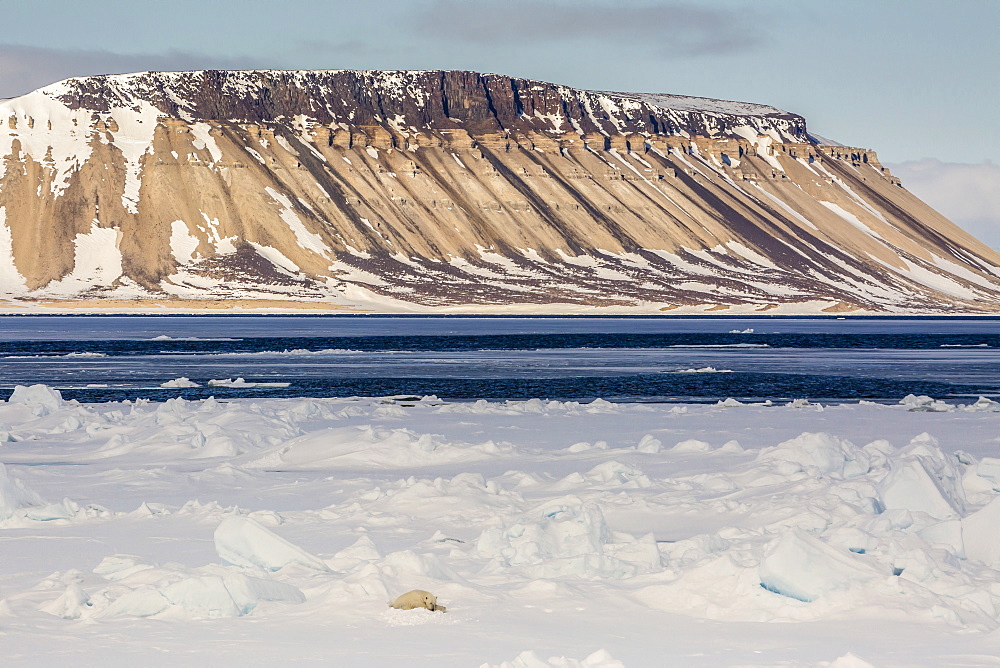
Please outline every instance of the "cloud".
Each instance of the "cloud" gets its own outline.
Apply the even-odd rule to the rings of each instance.
[[[735,53],[749,50],[760,44],[762,28],[755,13],[745,10],[739,13],[676,2],[651,2],[640,5],[618,3],[610,4],[588,0],[569,2],[565,0],[524,0],[463,2],[459,0],[435,0],[415,14],[417,26],[422,34],[471,44],[494,44],[528,45],[557,41],[588,40],[603,45],[642,46],[664,56],[686,56]]]
[[[124,54],[103,50],[71,49],[53,49],[14,44],[0,44],[0,98],[21,95],[53,82],[74,76],[154,70],[165,71],[199,69],[241,69],[261,67],[260,63],[251,58],[243,57],[224,57],[181,51],[172,51],[156,54]]]
[[[931,206],[993,248],[1000,250],[1000,166],[988,161],[979,164],[949,163],[930,158],[921,160],[888,165],[893,173],[901,179],[904,186]]]

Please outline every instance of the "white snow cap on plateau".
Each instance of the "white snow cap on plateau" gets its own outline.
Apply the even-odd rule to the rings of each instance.
[[[762,104],[701,97],[659,93],[606,92],[606,94],[640,101],[655,107],[688,111],[697,111],[739,116],[756,116],[789,115],[788,112],[772,106]]]
[[[119,129],[113,140],[127,157],[128,179],[123,202],[130,211],[138,200],[139,163],[150,144],[157,113],[147,99],[153,94],[177,105],[177,116],[193,121],[197,114],[192,102],[185,98],[187,91],[211,73],[202,70],[171,72],[138,72],[128,74],[70,78],[11,101],[23,107],[32,94],[48,105],[66,108],[58,99],[73,96],[88,83],[99,79],[113,108],[100,114],[117,122]],[[609,122],[622,131],[631,113],[645,104],[663,111],[664,115],[681,128],[693,121],[703,126],[713,135],[722,130],[720,119],[733,116],[779,139],[804,141],[803,130],[796,115],[768,105],[662,93],[640,93],[592,91],[528,80],[533,89],[549,86],[560,95],[578,98],[583,113],[589,115],[599,127]],[[427,104],[427,70],[238,70],[225,72],[221,80],[220,94],[243,97],[253,96],[267,88],[274,79],[284,79],[292,85],[316,90],[320,98],[330,92],[323,78],[351,73],[386,100],[412,99],[420,108]],[[206,122],[193,124],[195,148],[208,151],[214,164],[222,157]],[[569,125],[582,132],[577,121],[564,113],[536,114],[532,119],[543,123],[551,132],[565,132]],[[75,155],[86,157],[86,144],[90,137],[91,110],[74,110],[87,123],[74,137],[84,145],[65,152],[71,162]],[[309,112],[315,113],[318,107],[336,116],[338,108],[318,99],[313,101]],[[38,112],[40,117],[57,117],[59,133],[68,125],[63,117],[71,112],[67,109],[56,114]],[[29,149],[29,153],[37,158],[45,155],[42,145],[48,140],[42,136],[37,150]],[[311,118],[308,113],[296,115],[297,127],[305,127]],[[396,127],[408,122],[406,118],[398,115],[388,123]],[[35,116],[22,109],[21,114],[26,120]],[[34,109],[43,103],[36,100],[30,107]],[[688,132],[680,128],[678,135],[689,136]],[[52,187],[65,187],[61,180]],[[344,117],[341,122],[350,122],[352,117]],[[481,74],[488,78],[503,75]]]
[[[701,111],[742,116],[789,115],[787,111],[768,105],[763,104],[675,94],[608,91],[589,91],[585,89],[575,89],[544,82],[535,82],[539,85],[548,85],[567,90],[574,90],[638,101],[661,108],[688,111]],[[435,71],[429,70],[231,70],[227,85],[232,89],[224,92],[246,92],[240,88],[253,89],[252,77],[259,74],[282,77],[299,80],[312,76],[333,75],[349,72],[354,72],[385,92],[416,94],[417,90],[410,89],[412,78]],[[202,75],[203,70],[164,72],[137,72],[114,75],[99,75],[102,79],[107,80],[119,94],[119,98],[126,104],[132,100],[125,94],[142,78],[151,76],[160,81],[166,83],[184,76]],[[94,77],[70,77],[39,89],[46,95],[57,96],[71,92],[72,83]]]

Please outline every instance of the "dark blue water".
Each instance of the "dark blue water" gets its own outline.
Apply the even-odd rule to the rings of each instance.
[[[956,401],[1000,394],[1000,319],[852,318],[595,318],[591,317],[519,318],[323,316],[128,316],[0,316],[0,388],[40,382],[59,388],[65,397],[88,402],[143,398],[338,396],[433,395],[452,400],[541,398],[587,400],[599,397],[615,401],[715,401],[729,397],[745,400],[896,401],[910,392]],[[207,387],[209,380],[239,377],[251,382],[288,383],[287,387]],[[185,376],[202,387],[162,389],[162,382]]]

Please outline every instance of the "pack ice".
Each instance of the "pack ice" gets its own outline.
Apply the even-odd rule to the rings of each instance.
[[[16,388],[0,410],[0,638],[11,663],[64,663],[86,648],[86,662],[164,664],[224,646],[224,662],[331,661],[344,665],[608,666],[757,664],[848,665],[987,663],[1000,649],[1000,406],[987,398],[963,406],[909,396],[896,406],[869,404],[819,406],[803,400],[780,405],[661,405],[527,401],[458,403],[377,398],[77,403],[42,385]],[[449,612],[392,610],[386,603],[411,588],[432,591]]]

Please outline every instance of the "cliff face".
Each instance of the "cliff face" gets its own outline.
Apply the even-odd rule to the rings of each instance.
[[[401,134],[460,129],[477,136],[502,132],[522,134],[528,132],[629,134],[639,133],[713,136],[732,133],[735,127],[749,125],[759,131],[770,130],[787,139],[805,139],[805,122],[801,117],[764,105],[666,95],[592,92],[499,75],[457,71],[200,71],[175,73],[151,73],[71,79],[42,90],[71,108],[110,113],[117,108],[149,104],[165,115],[192,122],[225,120],[253,124],[269,124],[302,116],[319,125],[383,126]]]
[[[613,306],[651,312],[676,309],[942,311],[984,312],[1000,308],[1000,257],[912,196],[880,165],[872,151],[813,143],[801,117],[768,106],[665,95],[593,92],[502,76],[460,72],[162,72],[72,79],[0,104],[0,293],[23,298],[249,298],[357,304],[370,308],[487,308],[508,305],[538,313],[569,306]]]

